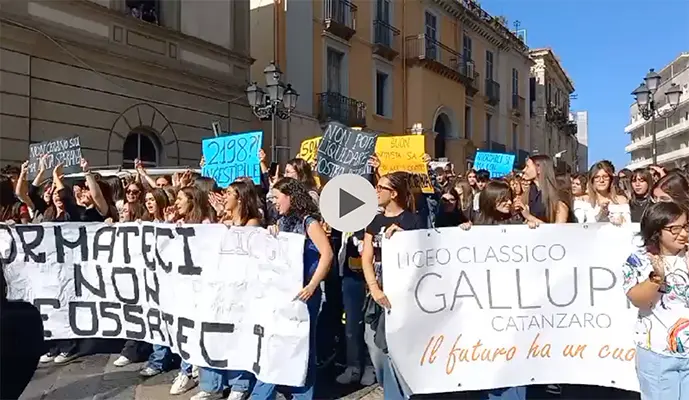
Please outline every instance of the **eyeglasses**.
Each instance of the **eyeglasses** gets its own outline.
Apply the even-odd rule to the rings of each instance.
[[[127,191],[126,189],[126,194],[133,194],[137,195],[141,192],[138,190],[132,189],[128,189]]]
[[[379,192],[385,190],[390,191],[394,191],[394,189],[386,186],[378,185],[375,188],[377,192]]]
[[[607,182],[611,180],[611,177],[608,175],[604,175],[600,176],[596,176],[591,179],[595,182]]]
[[[668,231],[672,234],[676,236],[680,234],[683,231],[689,233],[689,223],[683,225],[679,225],[667,226],[662,229]]]

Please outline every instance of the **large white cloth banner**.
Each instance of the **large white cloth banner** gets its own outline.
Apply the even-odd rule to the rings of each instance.
[[[253,371],[263,382],[299,386],[305,381],[309,347],[309,318],[306,304],[294,299],[303,285],[303,235],[280,233],[277,239],[261,228],[228,228],[222,224],[178,226],[166,224],[119,224],[115,225],[64,223],[60,224],[0,226],[0,253],[8,286],[8,298],[25,300],[36,305],[44,316],[45,339],[60,339],[97,337],[134,339],[167,346],[191,364],[224,369]]]
[[[587,384],[639,391],[634,364],[635,348],[633,339],[636,310],[628,304],[622,288],[621,265],[638,242],[634,236],[638,226],[616,227],[610,224],[568,225],[544,225],[532,230],[525,226],[473,227],[468,231],[452,228],[397,233],[383,244],[383,287],[392,307],[386,318],[386,333],[390,354],[397,369],[414,394],[478,390],[536,384]]]

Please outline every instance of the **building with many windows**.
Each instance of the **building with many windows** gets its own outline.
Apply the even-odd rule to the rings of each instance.
[[[261,81],[263,67],[274,59],[286,76],[286,80],[301,94],[291,121],[280,124],[276,148],[285,150],[284,155],[294,156],[302,139],[320,135],[322,125],[331,119],[387,134],[423,133],[426,137],[426,150],[432,157],[447,157],[463,170],[477,148],[525,155],[531,148],[530,120],[526,101],[532,62],[525,43],[505,26],[505,19],[493,17],[472,0],[429,0],[410,2],[387,0],[360,1],[354,0],[283,0],[278,3],[268,0],[251,0],[251,54],[257,60],[251,70],[254,80]]]
[[[531,49],[530,55],[535,64],[531,69],[530,92],[531,135],[532,151],[536,153],[546,154],[556,158],[561,169],[573,171],[577,154],[577,123],[570,118],[570,98],[575,89],[572,81],[562,66],[558,58],[550,48]]]
[[[199,165],[202,138],[212,136],[211,124],[217,120],[225,130],[244,131],[256,126],[257,121],[246,104],[245,90],[252,60],[249,55],[249,2],[244,0],[225,1],[195,0],[87,0],[65,1],[30,0],[1,3],[0,8],[0,164],[18,163],[28,158],[29,144],[61,137],[80,136],[83,156],[93,165],[132,165],[135,158],[140,158],[148,165]]]
[[[631,161],[627,168],[632,169],[647,167],[652,163],[652,134],[655,129],[657,144],[657,158],[658,164],[671,167],[681,167],[689,162],[689,53],[683,53],[657,73],[661,76],[660,84],[655,93],[654,99],[656,104],[657,114],[654,128],[652,121],[643,119],[636,102],[630,108],[630,123],[625,128],[625,132],[630,134],[630,144],[625,147],[625,152],[630,153]],[[681,94],[678,106],[673,112],[664,93],[673,83],[679,86],[683,93]]]

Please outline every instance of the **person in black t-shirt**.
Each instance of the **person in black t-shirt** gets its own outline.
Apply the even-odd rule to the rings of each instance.
[[[366,326],[365,340],[375,369],[377,380],[384,388],[387,398],[403,398],[400,392],[397,378],[391,368],[387,355],[387,344],[385,340],[385,326],[384,309],[390,309],[391,305],[383,290],[382,283],[382,270],[381,265],[383,236],[389,238],[395,231],[420,229],[424,224],[414,212],[414,198],[409,186],[409,173],[398,171],[386,175],[380,178],[376,187],[378,202],[383,211],[375,217],[366,229],[362,254],[362,265],[365,279],[370,294],[367,300],[364,319]]]

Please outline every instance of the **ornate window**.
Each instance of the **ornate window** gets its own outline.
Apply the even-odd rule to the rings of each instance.
[[[123,146],[123,167],[128,168],[134,168],[134,160],[138,158],[145,167],[154,167],[159,165],[160,155],[159,146],[156,139],[151,135],[147,133],[134,131],[129,134],[126,139]]]

